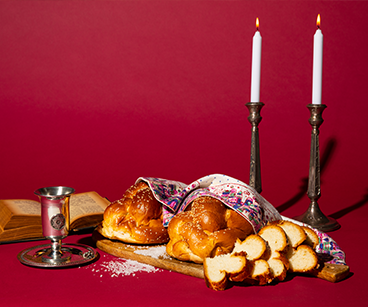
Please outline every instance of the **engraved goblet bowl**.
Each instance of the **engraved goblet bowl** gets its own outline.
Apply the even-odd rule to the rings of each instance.
[[[48,187],[37,189],[34,193],[40,198],[41,206],[41,213],[43,236],[47,239],[51,240],[51,246],[42,256],[42,261],[48,263],[57,265],[70,260],[71,258],[71,253],[66,249],[62,249],[62,240],[68,236],[70,224],[70,205],[69,207],[70,196],[76,191],[72,188],[63,186],[54,186],[52,187]]]

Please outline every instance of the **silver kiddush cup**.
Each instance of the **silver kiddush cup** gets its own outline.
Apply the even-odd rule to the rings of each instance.
[[[71,259],[71,253],[66,249],[63,250],[61,240],[68,236],[70,224],[70,218],[69,205],[70,197],[75,191],[73,188],[61,186],[56,186],[52,187],[47,187],[38,189],[34,193],[40,198],[41,206],[41,216],[42,220],[43,236],[51,241],[51,247],[42,257],[42,261],[52,264],[59,264]]]

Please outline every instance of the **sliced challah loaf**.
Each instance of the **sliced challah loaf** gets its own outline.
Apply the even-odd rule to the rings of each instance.
[[[281,281],[285,279],[288,271],[291,272],[306,273],[311,272],[318,267],[318,259],[314,249],[319,242],[319,238],[312,229],[287,221],[277,221],[269,224],[262,228],[257,235],[250,235],[243,241],[237,240],[231,253],[211,258],[206,258],[204,262],[204,270],[206,282],[208,287],[216,290],[224,290],[228,285],[228,281],[239,282],[249,284],[266,285],[274,280]]]

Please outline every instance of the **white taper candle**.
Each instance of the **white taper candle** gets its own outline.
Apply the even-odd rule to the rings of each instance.
[[[320,23],[320,15],[318,14],[317,20],[317,24],[318,28],[315,33],[314,37],[313,60],[313,79],[312,100],[312,104],[321,104],[322,100],[322,77],[323,55],[323,35],[320,28],[319,29]]]
[[[250,102],[259,102],[260,100],[260,88],[261,66],[261,56],[262,42],[262,38],[258,29],[259,25],[259,20],[257,17],[256,22],[256,24],[257,30],[253,37],[252,58],[252,65],[251,88],[251,93]]]

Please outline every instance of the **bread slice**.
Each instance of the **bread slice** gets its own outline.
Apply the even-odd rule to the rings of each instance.
[[[252,268],[250,276],[250,279],[256,280],[257,281],[259,285],[264,285],[271,282],[273,279],[272,275],[271,270],[267,261],[263,259],[259,259],[252,262]]]
[[[282,252],[283,253],[277,252],[274,253],[272,258],[268,258],[271,259],[277,259],[281,261],[284,265],[287,271],[289,268],[289,263],[286,253],[287,253],[287,249],[286,251]]]
[[[236,255],[230,254],[224,254],[210,258],[208,257],[204,259],[203,265],[204,271],[204,275],[207,287],[214,290],[219,291],[225,290],[228,286],[230,277],[230,279],[242,276],[242,279],[246,278],[249,274],[248,270],[247,261],[245,254],[240,254]]]
[[[272,258],[267,260],[272,276],[272,278],[278,280],[278,281],[282,281],[286,278],[287,274],[287,271],[289,266],[288,261],[286,266],[285,263],[282,259],[278,258]]]
[[[259,231],[258,235],[262,237],[268,244],[271,251],[270,259],[271,258],[279,257],[280,253],[282,253],[286,250],[288,246],[288,242],[287,237],[284,230],[280,227],[276,225],[269,224],[264,227]]]
[[[280,221],[277,225],[281,227],[285,232],[287,236],[290,246],[294,247],[295,248],[304,242],[307,238],[307,236],[302,227],[298,225],[288,221]]]
[[[304,244],[299,246],[298,245],[297,249],[290,248],[287,254],[287,256],[289,263],[289,271],[294,272],[309,272],[316,268],[318,265],[318,260],[317,256],[315,252],[310,246]]]
[[[272,281],[272,276],[270,268],[266,260],[260,258],[268,258],[270,254],[270,250],[267,243],[263,238],[258,235],[250,235],[243,241],[237,240],[233,249],[232,254],[237,255],[245,252],[249,264],[250,270],[250,274],[244,278],[244,274],[240,279],[238,275],[230,279],[233,281],[245,281],[246,283],[263,285],[268,283]]]
[[[267,242],[261,237],[259,235],[253,234],[254,235],[250,235],[243,241],[242,241],[238,239],[235,243],[234,250],[233,248],[232,254],[234,254],[242,252],[246,252],[246,256],[248,260],[256,260],[264,257],[265,258],[269,256],[269,248]]]
[[[312,249],[314,249],[318,246],[319,242],[319,238],[317,234],[310,228],[306,226],[302,226],[302,228],[306,234],[307,238],[306,239],[303,243],[304,244],[306,244],[312,247]]]

